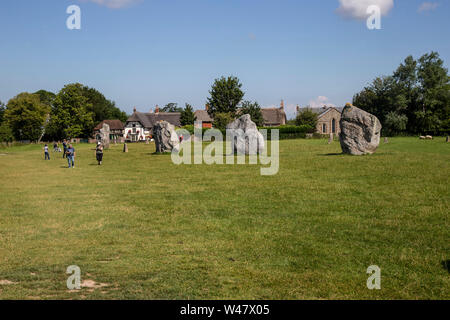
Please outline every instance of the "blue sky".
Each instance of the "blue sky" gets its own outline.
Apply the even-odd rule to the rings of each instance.
[[[394,0],[359,0],[378,3],[385,8],[381,30],[368,30],[365,21],[355,13],[355,0],[190,0],[38,0],[1,0],[0,5],[0,100],[5,102],[22,91],[32,92],[42,89],[57,92],[67,83],[79,82],[97,89],[116,102],[117,106],[130,113],[135,105],[141,112],[169,102],[190,103],[196,108],[203,108],[210,88],[215,78],[230,75],[238,76],[243,84],[245,99],[258,101],[264,107],[278,105],[283,98],[292,117],[295,105],[330,103],[340,106],[347,102],[376,76],[390,74],[409,53],[417,57],[432,50],[438,51],[448,67],[450,59],[450,1]],[[73,3],[81,7],[81,30],[68,30],[66,8]]]

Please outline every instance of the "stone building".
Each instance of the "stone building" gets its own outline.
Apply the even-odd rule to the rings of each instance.
[[[332,133],[338,135],[340,132],[340,127],[339,125],[343,108],[337,107],[331,107],[325,106],[321,108],[301,108],[297,106],[297,114],[307,109],[308,109],[317,114],[318,114],[318,122],[316,128],[316,132],[323,134],[328,134]]]

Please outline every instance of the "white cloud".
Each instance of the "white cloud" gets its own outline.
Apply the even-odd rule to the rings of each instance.
[[[109,8],[116,9],[122,8],[139,2],[143,0],[83,0],[81,1],[93,2],[99,5],[105,6]]]
[[[440,4],[436,2],[423,2],[418,9],[418,12],[421,13],[423,12],[435,10]]]
[[[367,8],[372,5],[376,5],[380,8],[382,16],[384,16],[388,14],[394,6],[394,0],[339,0],[340,6],[337,10],[337,13],[346,18],[361,20],[367,19],[369,15],[367,12]]]
[[[318,96],[317,98],[309,101],[309,106],[312,108],[321,108],[326,105],[327,106],[331,107],[335,107],[335,105],[328,100],[330,99],[325,96]]]

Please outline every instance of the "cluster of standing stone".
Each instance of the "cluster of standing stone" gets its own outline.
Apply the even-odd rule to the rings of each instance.
[[[340,137],[340,142],[343,153],[354,155],[360,155],[373,154],[379,146],[382,126],[378,118],[373,115],[358,108],[348,103],[342,112],[340,123],[341,130]]]

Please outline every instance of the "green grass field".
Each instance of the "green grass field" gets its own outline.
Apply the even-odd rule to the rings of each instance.
[[[43,161],[42,146],[32,145],[0,150],[0,299],[450,299],[450,276],[448,266],[450,255],[449,191],[450,147],[441,137],[433,141],[421,141],[416,138],[391,138],[389,144],[382,144],[375,155],[359,157],[340,155],[339,142],[328,145],[326,140],[293,140],[280,142],[280,170],[276,176],[260,176],[260,166],[240,165],[173,165],[169,155],[154,155],[154,145],[129,144],[129,153],[122,153],[122,145],[114,146],[104,154],[104,166],[97,166],[92,145],[77,145],[76,168],[69,170],[61,155],[51,153],[52,161]],[[87,287],[75,292],[67,290],[66,267],[78,264]],[[381,290],[368,290],[366,270],[371,264],[381,267]]]

